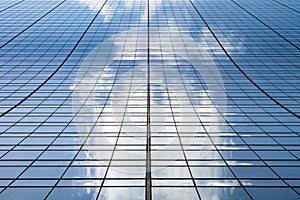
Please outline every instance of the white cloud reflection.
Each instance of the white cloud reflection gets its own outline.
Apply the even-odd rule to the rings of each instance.
[[[75,119],[80,137],[86,141],[87,148],[92,152],[87,155],[87,160],[91,158],[97,158],[101,160],[110,158],[116,138],[111,136],[116,136],[120,129],[129,136],[119,141],[123,144],[145,144],[145,119],[143,118],[146,114],[146,65],[134,69],[134,73],[141,75],[133,79],[133,86],[129,94],[129,88],[121,86],[130,84],[131,78],[124,78],[132,75],[133,68],[124,73],[115,89],[124,92],[112,93],[112,101],[106,107],[104,102],[99,101],[95,90],[107,90],[112,89],[105,80],[111,80],[113,72],[108,68],[114,61],[122,59],[133,60],[145,60],[145,48],[147,44],[147,29],[133,29],[109,38],[95,48],[84,61],[76,79],[76,83],[72,88],[74,92],[74,113],[78,113]],[[154,56],[159,55],[162,60],[164,56],[173,59],[170,55],[177,54],[184,60],[188,61],[203,77],[204,81],[208,88],[197,91],[202,104],[191,104],[188,96],[183,89],[169,87],[169,90],[175,90],[170,93],[172,104],[189,105],[178,110],[179,113],[190,113],[190,119],[180,116],[175,119],[181,122],[179,129],[180,134],[190,132],[192,137],[180,139],[188,146],[184,148],[188,157],[196,152],[188,151],[191,144],[212,144],[208,137],[195,137],[202,130],[200,121],[205,122],[204,129],[216,139],[221,132],[226,110],[226,97],[222,77],[215,63],[212,52],[208,51],[212,46],[219,49],[218,45],[206,28],[202,29],[202,37],[198,43],[189,36],[181,33],[176,29],[161,28],[151,31],[151,47]],[[198,199],[197,194],[194,188],[163,188],[166,184],[192,186],[191,178],[187,167],[169,167],[179,163],[185,165],[185,161],[177,161],[183,158],[183,153],[180,148],[178,137],[174,137],[153,139],[158,144],[163,142],[164,145],[152,152],[152,171],[153,177],[188,178],[183,181],[173,179],[169,183],[166,179],[161,182],[153,180],[153,185],[163,186],[153,188],[153,199]],[[101,194],[103,199],[111,200],[120,199],[130,199],[137,197],[136,199],[144,199],[144,188],[137,188],[123,189],[104,188]],[[145,167],[135,167],[133,161],[133,168],[121,167],[123,163],[114,161],[115,167],[109,168],[109,177],[131,177],[136,176],[145,177]],[[203,200],[222,200],[226,195],[230,197],[234,190],[230,189],[198,189]],[[199,168],[195,167],[192,171],[193,177],[223,177],[225,173],[221,167],[213,167]],[[128,147],[118,147],[119,152],[114,155],[114,159],[119,158],[130,160],[145,160],[145,152],[127,151]],[[158,105],[152,107],[152,121],[171,122],[173,117],[168,114],[170,109]],[[198,158],[220,159],[216,151],[203,150],[202,147],[196,151]],[[215,180],[198,183],[207,186],[236,186],[237,182]],[[165,132],[176,132],[175,126],[166,126],[152,126],[152,135],[158,135]],[[87,167],[87,173],[91,178],[102,176],[105,172],[104,168],[97,170]],[[102,13],[106,21],[110,21],[114,11],[109,7],[117,7],[112,5],[103,9]],[[78,0],[88,5],[93,11],[101,8],[97,1]],[[124,113],[128,94],[130,97],[129,106],[126,111],[138,114],[136,115],[125,115],[123,121],[123,116],[116,113]],[[154,13],[157,8],[162,5],[162,0],[150,3],[150,13]],[[134,0],[123,1],[126,9],[134,5]],[[230,46],[231,40],[230,37],[226,47],[231,52],[237,47]],[[178,70],[170,67],[166,73],[179,74]],[[181,79],[173,79],[169,84],[182,84]],[[158,77],[163,72],[158,70],[156,73],[152,72],[151,77]],[[147,20],[146,6],[140,19]],[[165,84],[164,80],[157,78],[158,87]],[[85,185],[101,184],[99,182],[87,181]],[[120,120],[130,124],[125,127],[121,127]],[[166,91],[163,91],[161,98],[166,101]],[[96,136],[101,135],[105,137],[88,137],[89,132]],[[126,184],[131,185],[137,184],[133,179]],[[154,161],[155,158],[165,158],[165,161]],[[183,126],[193,121],[195,126]],[[88,145],[93,145],[98,151],[93,151]],[[107,181],[107,185],[115,185],[115,182]],[[235,144],[231,141],[222,141],[226,143]],[[110,114],[99,116],[101,112]],[[175,48],[170,44],[177,43]],[[138,147],[131,147],[131,151]],[[161,113],[155,116],[154,112]],[[188,89],[193,92],[193,87]],[[217,161],[215,165],[221,165]],[[190,87],[188,80],[186,84]],[[153,100],[151,104],[156,105]],[[116,4],[117,0],[111,3]],[[153,92],[151,98],[154,99]],[[178,151],[173,150],[178,147]]]
[[[77,125],[77,130],[82,139],[86,141],[86,145],[92,145],[93,149],[86,147],[92,152],[92,156],[101,160],[110,158],[113,150],[113,145],[116,141],[116,137],[108,137],[112,135],[116,136],[120,129],[123,116],[117,113],[124,113],[128,94],[130,97],[129,104],[141,107],[132,110],[145,116],[146,95],[146,66],[135,67],[134,72],[140,76],[133,78],[132,86],[130,95],[128,86],[131,80],[128,76],[132,73],[132,69],[122,75],[115,90],[126,92],[112,93],[110,104],[105,107],[105,102],[99,103],[95,91],[104,91],[112,88],[108,86],[103,86],[111,81],[113,71],[109,70],[110,64],[123,57],[134,60],[144,60],[146,55],[142,53],[147,41],[140,42],[139,37],[144,38],[147,30],[130,30],[105,41],[92,51],[83,64],[78,74],[74,88],[74,112],[78,114],[75,118]],[[200,120],[206,123],[205,128],[208,133],[217,136],[221,132],[226,106],[226,99],[222,82],[222,78],[210,54],[202,47],[206,44],[197,43],[191,38],[178,32],[167,29],[161,29],[151,33],[153,40],[160,37],[167,45],[175,41],[182,44],[178,51],[170,45],[163,46],[154,41],[151,45],[151,49],[157,49],[173,63],[170,52],[178,55],[183,59],[188,61],[203,77],[205,83],[208,88],[204,90],[197,90],[201,99],[201,104],[192,105],[184,89],[168,86],[170,96],[172,104],[184,105],[176,112],[183,113],[189,113],[189,117],[176,116],[179,134],[189,133],[191,137],[181,137],[182,142],[186,145],[183,149],[187,150],[191,144],[211,144],[208,137],[204,138],[196,137],[201,128]],[[167,139],[162,137],[158,139],[153,138],[153,142],[165,144],[152,151],[152,168],[153,176],[182,177],[190,178],[187,167],[179,168],[167,168],[179,159],[183,159],[183,154],[180,147],[178,138],[176,135]],[[120,138],[119,143],[126,144],[145,144],[145,122],[136,116],[125,115],[126,127],[122,127],[122,134],[127,134],[132,137]],[[172,121],[169,108],[165,110],[158,107],[153,103],[153,116],[156,111],[162,113],[151,120],[163,119],[163,124],[156,128],[153,126],[151,133],[157,135],[167,132],[176,133],[175,125],[168,126],[164,124]],[[112,177],[119,177],[126,174],[130,177],[134,174],[145,174],[145,167],[135,167],[129,168],[121,167],[121,162],[113,161],[118,167],[110,167],[109,172]],[[130,160],[145,159],[145,153],[141,152],[134,153],[126,147],[118,147],[118,152],[114,154],[114,159],[119,158]],[[155,188],[154,194],[169,199],[174,199],[174,192],[178,191]],[[180,199],[184,198],[193,199],[197,197],[196,191],[187,188],[185,193],[182,188],[176,197]],[[196,167],[192,176],[204,174],[217,174],[221,177],[222,171],[216,171],[217,168],[208,168],[198,171]],[[105,199],[115,199],[120,196],[119,191],[106,189]],[[159,85],[163,85],[164,79],[156,78],[164,72],[153,67],[154,71],[151,75]],[[182,85],[182,81],[178,75],[176,79],[167,79],[168,84]],[[180,74],[176,69],[171,67],[165,69],[165,74]],[[210,152],[198,150],[198,158],[205,158]],[[189,44],[189,51],[194,53],[190,56],[187,51],[181,51],[185,44]],[[123,199],[129,199],[132,195],[122,191]],[[166,92],[164,88],[161,98],[166,99]],[[186,82],[189,91],[196,90]],[[167,158],[164,162],[154,160],[157,158]],[[99,113],[111,113],[109,115],[99,117]],[[179,183],[191,185],[191,180]],[[97,176],[103,172],[94,172]],[[186,126],[191,122],[194,126]],[[89,137],[100,135],[104,137]],[[109,53],[105,49],[112,49]],[[112,122],[111,127],[106,124]],[[137,124],[144,124],[144,126],[137,126]],[[143,187],[139,193],[143,193]],[[177,183],[174,179],[172,184]],[[106,152],[102,150],[105,146]],[[173,149],[179,148],[177,152]],[[208,113],[202,116],[201,113]],[[130,105],[127,112],[131,109]],[[86,123],[91,125],[84,125]]]
[[[99,10],[100,10],[102,6],[105,1],[103,0],[75,0],[77,1],[84,5],[86,5],[90,8],[89,9],[98,11]]]

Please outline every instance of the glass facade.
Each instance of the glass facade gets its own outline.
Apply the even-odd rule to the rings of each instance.
[[[157,200],[182,199],[221,200],[295,200],[300,199],[300,2],[295,0],[104,0],[0,0],[0,200],[37,199],[96,199],[100,200],[133,199]]]

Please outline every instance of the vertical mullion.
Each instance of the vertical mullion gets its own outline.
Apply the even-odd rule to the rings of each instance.
[[[151,94],[150,81],[151,80],[150,73],[150,24],[150,11],[149,4],[150,6],[149,0],[147,0],[147,132],[146,151],[146,178],[145,182],[146,186],[146,200],[151,200],[152,198],[152,190],[151,171],[151,139],[150,112],[151,112],[150,107],[150,98]]]

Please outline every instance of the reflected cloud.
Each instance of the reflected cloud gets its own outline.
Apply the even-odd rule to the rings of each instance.
[[[227,36],[225,37],[220,38],[222,39],[221,42],[228,53],[229,54],[235,54],[236,52],[240,52],[243,47],[243,41],[241,41],[241,37],[237,35],[238,34],[232,32],[225,35]],[[214,49],[220,49],[220,51],[214,51],[214,55],[218,56],[219,55],[224,55],[224,54],[223,50],[222,52],[218,43],[212,35],[208,28],[207,29],[206,27],[201,30],[201,34],[200,43]]]
[[[109,167],[109,174],[113,177],[127,176],[131,177],[135,174],[145,175],[145,167],[122,167],[122,162],[115,159],[138,160],[145,160],[145,153],[128,151],[128,147],[118,145],[114,153],[114,147],[119,131],[123,136],[117,140],[123,144],[145,144],[146,122],[129,113],[131,105],[134,105],[131,112],[141,113],[146,117],[146,97],[147,73],[146,67],[143,63],[145,58],[145,42],[139,42],[137,35],[142,38],[146,36],[147,30],[137,30],[133,29],[117,35],[111,39],[105,41],[93,50],[83,63],[76,79],[73,96],[73,104],[77,131],[85,144],[86,148],[90,150],[90,156],[101,160],[108,159],[113,156],[115,167]],[[168,45],[162,46],[158,43],[153,42],[150,48],[155,50],[151,56],[152,60],[166,60],[164,69],[154,66],[151,75],[156,93],[151,93],[151,107],[152,123],[160,123],[158,127],[153,126],[151,133],[159,139],[153,137],[152,168],[153,176],[157,175],[163,177],[187,177],[188,181],[171,180],[170,184],[187,184],[192,187],[191,177],[188,168],[167,167],[185,157],[179,144],[184,144],[183,148],[185,152],[192,144],[202,144],[211,143],[208,137],[200,139],[198,135],[200,130],[204,131],[217,137],[222,130],[226,109],[226,97],[221,76],[209,52],[205,51],[204,44],[197,43],[190,37],[169,29],[160,29],[151,33],[151,38],[161,38],[166,44],[170,44],[174,41],[180,42],[183,49],[185,44],[189,44],[189,49],[196,54],[191,55],[186,51],[179,51]],[[124,66],[122,76],[115,77],[114,62],[118,62],[124,57],[129,61],[135,61],[135,68]],[[193,170],[193,176],[214,174],[220,177],[223,172],[217,168],[210,168],[205,170]],[[174,191],[155,188],[157,198],[174,199]],[[196,190],[187,188],[185,193],[177,194],[178,199],[185,198],[192,199],[197,196]],[[190,74],[192,69],[203,80],[184,80],[186,74]],[[172,105],[175,113],[189,113],[188,117],[180,115],[175,118],[170,115],[170,109],[164,105]],[[106,189],[105,199],[115,199],[121,195],[117,191],[111,193]],[[199,150],[198,159],[205,159],[209,152]],[[180,68],[173,67],[177,62],[190,67]],[[160,134],[173,133],[173,137],[160,137]],[[187,91],[197,93],[196,97],[191,98]],[[173,87],[173,85],[182,85],[185,83],[186,88],[180,87]],[[129,199],[132,194],[121,194]],[[192,137],[183,137],[187,132]],[[165,157],[165,162],[157,160]],[[107,53],[105,49],[111,49],[111,52]],[[129,185],[135,183],[128,180]],[[140,194],[145,190],[141,187]],[[95,175],[88,171],[91,177]],[[100,90],[102,96],[98,96]],[[104,172],[92,172],[100,174]],[[200,89],[198,84],[203,85]],[[114,93],[109,90],[118,91]],[[115,83],[113,88],[111,83]],[[155,116],[155,112],[160,114]],[[126,126],[122,123],[126,121]],[[180,137],[176,134],[177,130]]]
[[[99,0],[101,1],[97,0],[75,0],[82,4],[86,5],[90,8],[89,9],[97,11],[100,10],[104,2],[104,0]]]
[[[201,29],[202,36],[197,43],[190,35],[180,33],[173,22],[169,22],[175,28],[151,28],[150,58],[154,61],[164,61],[164,68],[152,66],[151,75],[153,82],[151,86],[156,92],[151,92],[151,119],[153,123],[151,129],[153,143],[152,155],[152,181],[154,186],[162,186],[153,188],[153,199],[198,199],[197,192],[194,188],[189,170],[183,158],[185,153],[188,158],[194,158],[194,152],[188,150],[194,144],[199,146],[196,158],[204,160],[215,160],[220,159],[209,137],[198,137],[204,133],[213,138],[215,143],[222,130],[226,115],[226,96],[222,78],[217,66],[214,61],[214,56],[220,53],[208,51],[213,46],[220,47],[206,28]],[[145,177],[145,167],[140,167],[138,160],[145,160],[145,151],[139,151],[141,144],[146,144],[146,117],[147,63],[147,49],[147,29],[131,29],[113,36],[104,41],[91,52],[82,64],[73,87],[73,108],[75,116],[76,128],[85,146],[90,152],[87,156],[87,160],[97,158],[101,161],[113,157],[113,164],[108,171],[109,177]],[[192,176],[199,179],[195,184],[209,188],[199,188],[199,192],[202,199],[212,200],[220,200],[235,194],[235,189],[229,187],[239,186],[238,182],[231,180],[221,180],[226,176],[233,176],[224,163],[216,162],[214,168],[212,162],[206,167],[191,167]],[[102,199],[130,199],[134,196],[144,197],[145,188],[143,184],[131,190],[118,190],[110,188],[103,188],[100,195]],[[229,53],[234,53],[235,48],[239,48],[240,44],[229,36],[226,47]],[[100,176],[105,173],[105,168],[95,172],[93,168],[87,168],[87,173],[91,178]],[[150,3],[150,13],[155,14],[157,8],[162,5],[162,0]],[[111,20],[112,10],[107,5],[102,12],[106,21]],[[134,1],[121,1],[126,8],[134,6]],[[170,114],[169,104],[173,105],[173,112],[182,114],[175,117]],[[185,75],[194,73],[202,80],[196,80]],[[126,167],[120,159],[127,160],[133,166],[130,168]],[[115,66],[125,60],[121,73]],[[106,180],[105,185],[110,186],[121,183]],[[140,17],[141,21],[147,19],[147,14],[146,9]],[[190,166],[201,164],[201,161],[188,161]],[[137,181],[128,179],[126,185],[136,185]],[[224,144],[236,144],[231,140],[227,141],[222,139]],[[215,178],[221,178],[218,180],[205,180],[200,177]],[[173,188],[167,187],[168,185],[187,186]],[[186,87],[174,87],[171,85],[183,85],[184,82]],[[85,185],[100,184],[93,182],[86,182]],[[166,178],[167,176],[170,180],[159,181],[159,178]],[[172,137],[160,136],[172,133]],[[172,74],[172,78],[161,75]],[[184,145],[181,149],[179,137]],[[175,167],[177,163],[186,167]],[[176,41],[176,48],[172,47],[173,42]],[[119,146],[113,148],[117,140]],[[182,113],[189,113],[189,117],[183,115]],[[182,137],[188,133],[190,137]],[[137,145],[131,147],[125,144]],[[122,137],[117,138],[119,132]],[[237,42],[238,45],[229,45]],[[120,73],[116,78],[115,73]],[[154,126],[155,122],[159,126]],[[142,166],[146,165],[142,161]]]
[[[76,79],[73,96],[73,105],[76,116],[77,130],[86,145],[98,146],[105,146],[111,151],[103,152],[97,156],[109,158],[120,131],[124,134],[138,133],[141,137],[135,134],[133,138],[123,139],[125,143],[136,144],[140,139],[145,137],[146,127],[146,122],[135,121],[134,113],[129,113],[131,103],[135,106],[133,110],[146,116],[146,100],[147,77],[145,64],[136,62],[136,67],[121,68],[125,73],[116,77],[116,67],[110,67],[115,62],[119,62],[123,56],[127,58],[134,52],[138,54],[144,52],[145,43],[139,43],[137,36],[146,36],[146,31],[133,29],[117,35],[111,39],[105,41],[93,50],[83,63]],[[182,134],[189,133],[191,137],[182,137],[181,141],[185,148],[190,146],[197,135],[200,128],[204,128],[205,132],[216,136],[220,134],[226,110],[226,97],[221,76],[209,53],[200,48],[201,44],[197,44],[193,39],[186,35],[167,29],[161,29],[151,33],[152,38],[161,38],[167,44],[171,44],[174,40],[184,48],[184,44],[189,44],[189,49],[194,52],[192,56],[187,52],[175,49],[168,45],[162,46],[158,43],[151,44],[151,49],[160,49],[164,57],[158,57],[157,59],[167,59],[171,63],[181,62],[185,61],[190,65],[192,70],[199,75],[204,83],[184,80],[184,75],[192,72],[186,68],[177,68],[166,63],[164,69],[154,66],[150,76],[155,84],[161,82],[162,91],[158,91],[155,95],[164,95],[159,98],[165,100],[159,103],[152,104],[151,115],[155,116],[156,111],[163,120],[158,122],[158,127],[155,126],[154,116],[151,131],[154,136],[160,133],[175,133]],[[171,149],[179,144],[178,136],[171,137],[169,142],[164,136],[164,142],[163,151]],[[138,105],[134,99],[134,95],[140,95],[141,100]],[[187,91],[196,93],[196,97],[191,97]],[[152,152],[160,155],[165,152],[159,150]],[[165,102],[173,107],[172,110],[165,106]],[[173,112],[182,114],[175,116],[169,115]],[[107,49],[112,49],[109,53],[103,51]],[[164,106],[167,110],[162,116],[163,111]],[[183,112],[190,115],[182,117]],[[133,74],[133,69],[137,77],[128,74]],[[101,113],[114,114],[109,116]],[[209,142],[209,137],[204,141]],[[122,151],[122,146],[117,148]],[[153,60],[156,54],[154,50]],[[201,89],[204,85],[207,89]],[[124,150],[129,154],[132,152]],[[132,57],[133,61],[137,56]],[[144,55],[140,59],[145,59]],[[119,51],[122,46],[123,50]]]
[[[94,11],[98,11],[102,8],[103,9],[101,11],[99,14],[99,15],[103,16],[104,19],[103,22],[109,22],[112,20],[113,16],[117,14],[115,10],[118,6],[123,9],[130,10],[133,8],[136,3],[136,1],[134,0],[128,0],[112,1],[108,4],[110,5],[103,6],[105,7],[101,8],[105,1],[103,0],[102,1],[96,0],[75,0],[78,1],[83,5],[87,5],[89,8],[90,9]],[[146,6],[143,7],[145,7],[143,11],[141,12],[143,13],[142,16],[147,16],[147,11],[148,13]],[[145,20],[148,18],[142,17],[140,17],[141,20]]]

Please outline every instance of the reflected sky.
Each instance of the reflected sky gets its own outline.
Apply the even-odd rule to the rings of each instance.
[[[145,143],[146,126],[147,84],[147,70],[144,62],[145,56],[143,48],[144,42],[140,43],[137,36],[145,37],[146,30],[132,30],[122,33],[104,42],[94,49],[83,63],[81,68],[78,72],[74,88],[73,105],[78,132],[87,149],[98,159],[113,159],[111,164],[118,167],[109,167],[108,172],[111,177],[125,177],[129,178],[133,176],[144,177],[145,173],[145,168],[138,166],[125,167],[119,166],[123,164],[116,159],[129,160],[145,159],[145,152],[140,151],[132,152],[135,147],[130,145]],[[166,168],[166,166],[174,164],[179,159],[183,159],[186,153],[181,150],[187,150],[194,142],[204,144],[210,141],[208,137],[200,138],[196,137],[202,124],[204,130],[218,136],[221,131],[226,108],[226,102],[222,80],[218,70],[207,52],[202,52],[198,47],[202,43],[194,45],[193,52],[199,51],[198,55],[190,55],[185,51],[178,51],[169,45],[164,46],[153,43],[151,48],[160,50],[150,56],[151,64],[151,87],[153,91],[150,95],[151,113],[151,133],[153,149],[151,152],[153,179],[158,169],[158,177],[181,177],[191,179],[183,181],[172,179],[171,184],[193,186],[188,166],[177,168]],[[192,45],[196,42],[179,33],[175,33],[163,35],[167,30],[161,29],[162,33],[152,32],[151,38],[164,38],[165,44],[170,44],[172,40],[183,40],[180,49],[184,48],[184,43]],[[198,196],[195,189],[187,189],[186,193],[177,196],[179,200],[185,196],[191,199]],[[121,195],[116,191],[112,193],[99,193],[107,199],[114,199]],[[204,171],[200,170],[194,172],[194,176],[198,173],[223,173],[216,168]],[[198,158],[205,158],[209,152],[199,150]],[[165,194],[166,190],[158,193],[168,199],[173,193]],[[191,80],[187,77],[192,73],[197,75],[197,80]],[[114,50],[108,54],[104,53],[106,48]],[[121,63],[126,67],[119,68],[117,63]],[[117,142],[126,146],[113,146]],[[120,61],[119,57],[126,58],[125,62]],[[91,123],[95,126],[86,126],[85,123]],[[189,134],[189,137],[181,137],[182,134]],[[200,116],[199,113],[206,113],[207,116]],[[128,184],[133,184],[137,181],[129,181]],[[109,186],[110,180],[103,184]],[[119,141],[118,135],[124,136]],[[142,120],[137,114],[144,116]],[[123,196],[133,196],[127,195],[122,191]],[[105,63],[111,64],[105,68]],[[181,148],[181,142],[186,146]],[[159,159],[167,159],[163,162]],[[209,64],[210,68],[204,67]],[[169,107],[174,105],[173,110]],[[188,59],[187,63],[183,58]],[[119,51],[120,47],[124,50]],[[105,145],[105,151],[102,150]],[[141,188],[141,192],[145,189]]]
[[[297,26],[298,22],[290,17],[299,18],[296,11],[286,12],[290,9],[270,0],[264,0],[266,4],[255,1],[247,5],[242,1],[178,1],[149,0],[149,10],[147,1],[137,0],[100,1],[96,0],[45,1],[39,2],[26,0],[0,13],[1,20],[0,59],[1,94],[0,141],[0,199],[36,198],[41,199],[145,199],[146,193],[145,185],[147,152],[147,104],[150,103],[151,157],[151,169],[152,199],[195,199],[214,200],[286,198],[298,200],[299,184],[299,121],[297,117],[299,100],[297,90],[299,82],[297,39],[298,30],[282,28],[284,23],[288,27]],[[267,6],[280,13],[280,22],[257,9],[255,2],[271,13]],[[151,88],[147,99],[148,82]],[[271,25],[274,31],[263,24]],[[233,61],[242,69],[239,71]],[[251,15],[258,16],[261,22]],[[278,99],[277,104],[271,97]],[[198,12],[205,18],[204,22]],[[249,7],[248,12],[243,9]]]
[[[193,143],[200,144],[211,143],[207,136],[203,138],[196,137],[202,124],[202,130],[210,132],[216,136],[221,132],[226,110],[225,88],[222,84],[222,78],[209,52],[205,50],[208,46],[206,41],[208,37],[207,30],[203,30],[205,38],[201,39],[197,42],[189,36],[178,32],[178,29],[152,29],[150,39],[150,46],[153,51],[150,55],[151,70],[150,74],[152,91],[150,97],[152,126],[151,130],[153,149],[151,153],[152,161],[153,199],[199,199],[198,193],[193,186],[192,177],[209,177],[224,178],[226,173],[220,168],[193,168],[192,175],[186,162],[180,160],[194,152],[185,152]],[[73,107],[77,124],[77,130],[89,151],[88,155],[100,159],[113,157],[112,166],[106,169],[108,174],[104,186],[122,186],[122,180],[109,180],[109,178],[122,178],[145,177],[146,170],[139,164],[145,164],[137,161],[137,167],[129,161],[134,160],[145,159],[145,152],[141,152],[137,146],[136,153],[128,150],[136,147],[113,147],[116,142],[127,145],[145,144],[146,117],[147,64],[145,63],[146,55],[144,48],[147,44],[146,35],[147,29],[130,29],[117,35],[110,39],[105,40],[88,55],[78,72],[75,84],[72,88],[75,92],[73,98]],[[104,188],[100,193],[100,199],[130,199],[134,196],[143,197],[145,189],[142,187],[133,191],[129,190],[119,190]],[[214,199],[219,199],[226,190],[205,190],[201,191],[201,197],[208,200],[212,195]],[[206,186],[238,186],[230,182],[209,181]],[[196,152],[198,159],[208,157],[215,159],[210,153],[209,149],[204,152],[200,149]],[[165,189],[159,187],[170,185],[187,186],[187,188]],[[143,186],[143,181],[130,180],[125,184]],[[105,171],[87,170],[89,175],[98,176]],[[156,2],[151,6],[150,13],[160,7],[162,2]],[[147,20],[146,6],[139,20],[143,21]],[[123,162],[117,159],[128,160],[132,167],[122,167]],[[114,16],[106,10],[104,23]],[[116,136],[118,132],[126,137],[120,141]],[[123,5],[127,8],[133,4],[125,1]],[[96,127],[81,124],[94,122]],[[176,44],[176,48],[171,45],[175,41],[183,41]],[[183,134],[190,134],[189,137],[177,137]],[[91,9],[96,10],[100,8],[90,5]],[[179,108],[169,109],[172,105],[179,106]],[[184,149],[180,148],[180,142],[185,144]],[[109,146],[106,151],[100,150],[105,146]],[[188,76],[195,73],[197,79]],[[95,113],[88,118],[86,113]],[[189,51],[185,50],[185,45],[189,45]],[[112,49],[108,55],[105,49]],[[160,178],[173,178],[169,181]],[[176,117],[172,116],[172,112],[177,113]],[[182,167],[174,167],[178,164],[183,165]],[[102,134],[101,138],[93,137]],[[206,112],[206,116],[198,115]],[[124,66],[119,69],[118,64]],[[234,194],[232,189],[229,194]],[[112,125],[104,125],[112,122]],[[111,113],[109,116],[104,113]],[[161,159],[166,159],[162,163]]]

